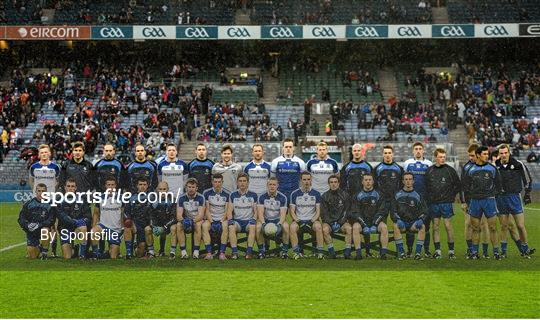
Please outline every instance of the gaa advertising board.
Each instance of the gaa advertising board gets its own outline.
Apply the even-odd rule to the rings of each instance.
[[[456,24],[416,25],[412,24],[396,25],[281,25],[246,26],[239,25],[225,26],[191,25],[135,25],[131,26],[123,25],[87,26],[0,26],[0,39],[11,40],[316,40],[320,39],[341,40],[398,39],[443,39],[540,37],[540,23],[527,23],[521,24],[501,23],[491,24]]]

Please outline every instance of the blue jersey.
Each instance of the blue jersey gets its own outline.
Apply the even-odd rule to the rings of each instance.
[[[277,177],[279,184],[278,190],[285,194],[291,194],[295,190],[299,188],[300,175],[302,171],[306,171],[306,166],[305,162],[301,159],[295,156],[291,158],[287,158],[283,156],[280,156],[272,161],[271,168],[271,172]]]
[[[223,189],[219,192],[215,191],[216,190],[212,188],[204,191],[203,195],[205,200],[208,204],[210,214],[212,221],[222,221],[226,213],[226,208],[227,204],[230,194]]]
[[[173,161],[171,162],[165,159],[158,163],[157,170],[161,181],[167,182],[170,193],[171,191],[177,198],[177,195],[182,194],[184,189],[184,180],[188,174],[188,169],[187,165],[184,161],[180,160]]]
[[[370,174],[373,170],[372,166],[368,163],[363,160],[358,162],[351,161],[342,167],[340,174],[340,187],[349,193],[349,197],[353,198],[363,189],[362,182],[364,174]]]
[[[125,215],[128,219],[132,219],[137,224],[144,226],[150,225],[150,221],[151,211],[152,210],[151,205],[148,201],[147,194],[145,193],[133,194],[128,204],[126,204]]]
[[[378,189],[382,198],[387,201],[393,199],[394,195],[401,189],[402,183],[403,168],[394,162],[389,164],[382,162],[375,167],[375,181]]]
[[[60,168],[56,163],[50,162],[46,165],[41,164],[40,162],[35,162],[37,163],[32,164],[29,171],[30,177],[33,178],[33,190],[35,195],[35,189],[38,184],[42,183],[46,185],[48,192],[55,192],[60,175]]]
[[[410,159],[405,161],[403,166],[405,172],[409,172],[413,174],[414,178],[414,188],[417,192],[423,196],[425,196],[426,192],[426,184],[425,175],[429,167],[430,167],[434,164],[430,160],[424,159],[420,160],[414,159]]]
[[[212,183],[211,185],[212,177],[212,169],[214,165],[214,162],[208,159],[201,160],[197,159],[193,159],[188,165],[189,178],[195,178],[198,182],[198,190],[204,191],[208,189],[212,188]]]
[[[240,189],[230,194],[229,201],[229,205],[233,205],[233,219],[238,220],[249,220],[255,218],[255,205],[256,207],[258,197],[256,193],[249,191],[243,194],[240,193]]]
[[[96,172],[96,184],[95,189],[98,190],[105,191],[105,182],[107,178],[113,177],[116,181],[118,186],[123,186],[124,182],[120,180],[125,179],[124,174],[124,166],[119,160],[115,159],[107,160],[109,159],[102,159],[95,163],[94,168]]]
[[[179,198],[178,202],[178,206],[183,208],[183,218],[194,219],[198,216],[199,208],[204,206],[205,200],[202,194],[196,193],[194,197],[191,197],[186,193]]]
[[[271,172],[271,165],[267,162],[263,161],[260,163],[256,163],[252,161],[245,166],[244,171],[249,177],[249,185],[248,190],[253,192],[257,194],[257,195],[261,195],[267,191],[267,182]]]
[[[315,158],[308,161],[306,165],[307,169],[312,175],[312,184],[313,188],[321,194],[329,190],[328,178],[332,175],[338,173],[338,163],[333,159],[329,158],[322,160]]]
[[[413,190],[411,191],[406,191],[402,189],[397,192],[393,200],[392,205],[392,213],[395,219],[399,219],[409,223],[415,221],[419,219],[425,219],[427,212],[427,207],[423,199],[419,193]]]
[[[142,162],[134,161],[128,165],[127,170],[127,185],[133,193],[137,191],[137,180],[141,178],[145,179],[149,184],[148,190],[155,190],[158,182],[157,167],[154,161],[146,160]]]
[[[499,171],[492,163],[486,163],[482,165],[474,164],[469,167],[462,179],[463,187],[464,192],[472,199],[482,199],[495,197],[501,193],[502,189],[502,183]]]
[[[276,195],[273,196],[268,193],[265,193],[260,196],[258,200],[258,204],[263,206],[264,209],[263,214],[265,221],[270,220],[279,220],[281,216],[281,209],[287,209],[287,197],[281,192],[277,191]]]
[[[160,226],[166,228],[170,227],[176,223],[176,203],[175,203],[169,199],[165,199],[155,202],[150,205],[150,226]]]
[[[315,216],[316,212],[316,207],[321,201],[321,197],[320,193],[313,189],[312,189],[305,193],[302,189],[297,189],[291,194],[290,199],[290,204],[295,206],[295,211],[296,215],[299,220],[311,220]]]
[[[33,223],[39,223],[40,227],[48,227],[54,224],[56,213],[55,215],[56,210],[55,207],[51,207],[50,203],[43,203],[39,200],[37,198],[33,198],[25,203],[22,207],[20,212],[18,222],[22,229],[29,232],[28,228],[28,224]]]

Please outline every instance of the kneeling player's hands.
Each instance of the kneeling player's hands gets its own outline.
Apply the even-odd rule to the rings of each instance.
[[[414,225],[417,230],[420,230],[424,224],[424,221],[421,219],[417,219],[419,220],[415,221]]]
[[[406,226],[405,222],[399,219],[396,222],[397,227],[401,230],[403,230],[407,227]]]
[[[363,228],[363,234],[365,235],[369,235],[370,233],[370,228],[366,226],[366,227]]]
[[[525,193],[523,197],[523,201],[525,205],[527,205],[531,203],[532,201],[530,193],[531,192],[527,190],[526,192],[525,190]]]
[[[370,232],[371,234],[375,234],[379,231],[378,230],[376,226],[371,226],[370,228]]]

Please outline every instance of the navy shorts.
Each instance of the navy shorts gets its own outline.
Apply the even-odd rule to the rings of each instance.
[[[523,213],[523,206],[520,194],[508,194],[502,195],[497,197],[497,206],[499,213],[505,215],[510,214],[514,215]]]
[[[483,214],[487,218],[491,218],[498,214],[497,203],[494,197],[493,198],[477,199],[471,199],[470,203],[469,212],[470,216],[478,219],[482,217]]]
[[[136,232],[136,240],[137,244],[146,242],[145,227],[146,227],[143,223],[139,223],[135,222]]]
[[[454,214],[453,209],[453,204],[451,203],[441,203],[439,204],[433,204],[429,206],[429,215],[433,218],[442,218],[440,217],[447,219],[451,218]]]
[[[103,234],[107,235],[106,236],[105,240],[106,239],[110,246],[111,245],[118,245],[118,247],[121,243],[123,232],[116,231],[107,227],[99,222],[99,227],[103,230]]]
[[[313,223],[311,220],[301,220],[298,222],[299,228],[299,230],[305,232],[310,232],[312,231]]]
[[[40,229],[38,229],[38,232],[26,232],[27,244],[27,246],[38,247],[40,243]]]
[[[236,232],[238,232],[244,233],[248,232],[248,227],[251,225],[256,225],[256,221],[255,219],[241,220],[237,219],[233,219],[229,221],[229,227],[230,225],[234,225],[238,226],[235,228],[240,230]]]

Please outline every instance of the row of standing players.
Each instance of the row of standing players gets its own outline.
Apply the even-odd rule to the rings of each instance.
[[[421,259],[423,246],[426,256],[441,258],[439,226],[442,220],[447,232],[449,258],[455,258],[452,224],[454,198],[459,194],[465,213],[465,232],[469,259],[479,258],[480,234],[492,241],[494,257],[498,259],[506,256],[508,231],[522,255],[528,258],[535,250],[528,248],[520,193],[525,190],[524,203],[530,203],[531,178],[525,165],[510,155],[509,147],[504,145],[499,148],[499,158],[492,165],[487,148],[475,146],[469,148],[470,161],[464,166],[461,181],[455,170],[445,163],[445,150],[437,149],[434,154],[435,164],[424,158],[424,147],[420,142],[413,145],[414,158],[405,162],[403,168],[393,161],[392,146],[383,147],[383,161],[374,168],[363,160],[365,151],[359,143],[352,147],[352,160],[339,170],[337,162],[328,157],[326,143],[318,143],[316,157],[305,163],[294,155],[294,141],[286,139],[283,143],[283,155],[268,163],[264,161],[264,147],[258,144],[252,147],[253,160],[243,168],[233,161],[233,149],[227,145],[222,148],[220,163],[214,163],[206,158],[205,144],[197,145],[196,158],[188,164],[177,159],[176,145],[167,145],[166,154],[157,164],[147,159],[143,145],[136,146],[134,161],[125,168],[115,157],[114,145],[104,146],[104,158],[93,166],[84,159],[84,145],[73,145],[73,158],[65,163],[61,169],[49,160],[50,150],[45,146],[39,147],[40,161],[30,167],[30,175],[34,188],[42,182],[49,191],[70,182],[81,192],[91,189],[104,190],[107,182],[137,193],[145,193],[149,190],[182,192],[187,177],[186,191],[176,204],[163,202],[146,206],[134,199],[130,203],[112,208],[104,204],[96,206],[94,214],[88,214],[89,210],[64,205],[52,210],[35,198],[23,206],[19,221],[28,238],[28,255],[35,258],[47,256],[48,244],[36,237],[40,229],[75,231],[85,234],[89,231],[123,233],[127,249],[126,258],[134,252],[140,256],[154,256],[152,235],[160,235],[162,255],[164,250],[164,234],[172,233],[170,257],[176,257],[176,244],[180,245],[181,257],[186,258],[185,233],[194,232],[193,257],[198,258],[201,241],[211,253],[211,235],[219,235],[219,257],[224,260],[227,243],[232,244],[232,258],[237,258],[236,232],[248,233],[247,258],[251,258],[254,242],[258,243],[260,256],[265,257],[265,229],[277,231],[281,242],[281,257],[288,257],[289,243],[292,247],[294,259],[302,257],[302,251],[298,244],[297,230],[314,232],[316,242],[315,255],[324,258],[323,248],[326,243],[330,257],[335,257],[331,233],[341,232],[345,234],[345,258],[350,258],[353,245],[358,259],[362,257],[362,246],[370,257],[369,234],[379,234],[380,258],[386,258],[388,239],[387,216],[392,218],[395,243],[399,260],[409,256],[416,247],[414,259]],[[72,242],[61,238],[64,257],[72,257]],[[118,257],[120,240],[110,242],[110,257]],[[96,246],[98,241],[81,241],[79,256],[84,258],[89,242]],[[54,218],[33,213],[32,207],[40,207],[42,212],[55,210]],[[433,228],[435,254],[429,253],[431,224]],[[104,246],[92,248],[93,254],[99,257]],[[499,234],[496,224],[497,216],[502,224]],[[406,233],[407,253],[401,235]],[[291,217],[291,224],[287,223],[287,212]],[[131,250],[136,238],[137,250]],[[484,256],[488,256],[486,247],[483,243]],[[264,228],[273,224],[278,228]],[[419,237],[414,245],[414,234]]]

